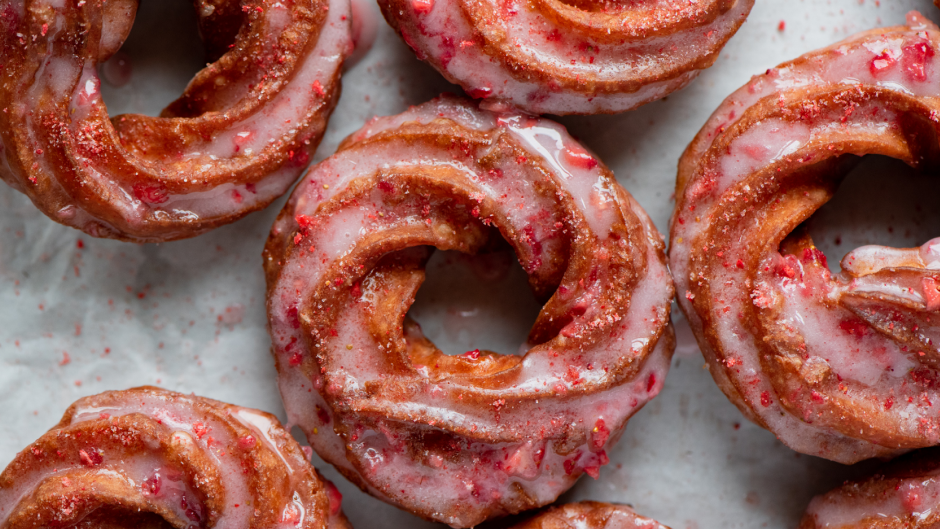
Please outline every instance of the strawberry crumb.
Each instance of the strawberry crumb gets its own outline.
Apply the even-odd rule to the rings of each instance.
[[[93,449],[87,449],[89,450],[81,449],[79,453],[80,460],[82,465],[90,467],[92,466],[96,466],[102,463],[103,457],[97,450]]]
[[[761,393],[760,397],[760,401],[761,405],[765,407],[769,407],[771,405],[772,401],[769,392],[765,391]]]

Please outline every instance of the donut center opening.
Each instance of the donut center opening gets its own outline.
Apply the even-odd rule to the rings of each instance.
[[[82,520],[82,527],[93,527],[99,529],[121,529],[125,528],[148,529],[179,529],[174,525],[167,521],[161,516],[155,513],[141,511],[141,512],[107,506],[101,506]]]
[[[180,96],[194,75],[206,65],[205,48],[199,36],[196,13],[191,0],[162,0],[158,1],[142,1],[129,36],[115,55],[98,67],[101,80],[101,94],[112,116],[128,113],[158,116],[165,107]]]
[[[527,283],[527,276],[509,245],[500,239],[500,243],[475,255],[470,255],[455,251],[435,251],[426,267],[426,280],[418,291],[415,301],[407,315],[419,324],[424,335],[448,356],[461,355],[478,350],[523,356],[528,348],[526,344],[529,332],[541,308]]]
[[[629,10],[634,10],[649,11],[663,6],[660,5],[667,3],[662,0],[561,0],[561,2],[584,11],[595,13],[606,13],[613,14]]]
[[[940,216],[935,213],[935,197],[940,196],[940,175],[917,170],[896,159],[882,156],[868,156],[846,176],[833,198],[802,224],[808,230],[816,247],[826,255],[828,266],[833,273],[841,272],[840,261],[850,251],[863,245],[879,245],[900,248],[917,247],[940,235]]]
[[[684,8],[688,8],[688,2],[676,2],[676,0],[559,0],[560,2],[584,11],[595,13],[602,13],[614,15],[627,12],[632,12],[639,18],[656,18],[657,13],[673,13]]]

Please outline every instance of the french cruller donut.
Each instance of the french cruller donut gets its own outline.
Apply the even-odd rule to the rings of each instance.
[[[533,113],[568,114],[590,114],[623,112],[663,97],[683,87],[714,62],[722,48],[744,22],[755,0],[650,0],[642,1],[542,0],[378,0],[386,20],[421,59],[427,61],[450,81],[462,86],[471,97],[501,100]]]
[[[272,202],[292,185],[318,145],[339,92],[339,79],[343,58],[352,51],[348,0],[195,0],[200,26],[212,63],[195,75],[183,95],[156,117],[129,114],[110,118],[102,97],[97,67],[116,52],[131,31],[138,0],[79,1],[31,0],[2,0],[0,10],[0,178],[29,197],[49,218],[96,236],[143,242],[187,238],[233,221]]]
[[[628,506],[590,501],[553,506],[525,521],[512,527],[512,529],[670,529],[651,519],[639,515]]]
[[[336,153],[306,174],[275,223],[264,254],[268,285],[268,311],[281,392],[291,422],[301,425],[314,449],[365,491],[422,516],[458,527],[470,527],[492,517],[549,504],[584,472],[596,477],[629,417],[661,390],[674,346],[669,310],[673,290],[662,252],[662,239],[647,216],[602,163],[570,137],[562,126],[503,107],[486,110],[466,100],[445,96],[393,117],[377,118],[343,142]],[[476,350],[455,357],[442,354],[406,316],[423,278],[430,247],[474,253],[493,237],[503,237],[514,249],[537,297],[547,300],[532,328],[524,357]]]
[[[319,476],[298,444],[272,414],[148,386],[124,391],[112,391],[80,399],[68,408],[60,423],[17,455],[0,476],[0,529],[41,528],[117,528],[320,529],[349,529],[336,487]]]
[[[866,153],[890,156],[927,171],[940,171],[940,30],[915,11],[904,26],[871,30],[768,70],[726,99],[687,149],[679,164],[676,207],[671,224],[670,262],[680,302],[717,383],[743,413],[797,451],[847,463],[940,443],[940,239],[909,250],[867,245],[843,257],[840,273],[830,273],[825,256],[799,226],[830,199],[851,165]]]

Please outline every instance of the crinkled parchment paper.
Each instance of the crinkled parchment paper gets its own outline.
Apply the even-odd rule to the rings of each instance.
[[[139,245],[97,240],[49,221],[23,196],[0,184],[0,467],[57,421],[68,404],[81,396],[149,383],[282,414],[266,332],[261,252],[268,230],[283,200],[241,221],[192,240],[156,245]],[[675,528],[793,528],[809,498],[871,467],[870,462],[850,468],[792,452],[767,432],[747,422],[714,385],[682,317],[675,311],[680,345],[663,393],[633,419],[597,481],[585,477],[564,499],[589,498],[627,503]],[[679,93],[629,114],[561,119],[614,170],[620,182],[637,197],[662,231],[668,227],[677,157],[721,100],[759,71],[862,30],[903,23],[906,11],[916,9],[939,21],[940,12],[927,0],[759,0],[748,21],[726,47],[716,65]],[[890,160],[870,159],[852,175],[834,201],[813,218],[813,233],[834,264],[854,246],[869,243],[917,245],[940,233],[940,220],[933,214],[940,185]],[[429,278],[412,313],[442,348],[457,354],[480,346],[508,353],[516,352],[537,312],[517,267],[495,285],[480,282],[465,258],[440,253],[430,265]],[[191,6],[183,0],[145,1],[130,40],[124,45],[133,69],[129,85],[103,88],[111,111],[155,114],[181,91],[202,60]],[[417,61],[381,19],[374,48],[343,78],[343,94],[316,159],[330,155],[340,140],[372,116],[397,113],[452,87],[430,68]],[[365,495],[314,456],[314,462],[343,491],[346,511],[355,527],[380,529],[431,526]],[[480,292],[499,292],[493,299]]]

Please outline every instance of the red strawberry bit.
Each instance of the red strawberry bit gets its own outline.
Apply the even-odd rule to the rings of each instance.
[[[586,465],[584,469],[586,473],[594,479],[598,479],[599,477],[600,467],[609,463],[609,458],[604,450],[597,454],[596,464]]]
[[[537,237],[534,226],[530,224],[524,227],[522,231],[522,236],[529,244],[534,255],[539,257],[542,253],[543,249],[541,241]]]
[[[817,261],[824,267],[828,267],[826,257],[824,253],[818,249],[814,247],[815,248],[808,248],[804,249],[802,257],[803,262],[806,263]]]
[[[576,461],[580,455],[579,456],[571,459],[565,460],[563,463],[564,469],[566,474],[569,475],[574,471],[576,465]]]
[[[329,413],[325,409],[318,405],[316,408],[316,413],[319,420],[322,425],[326,425],[330,423],[331,419]]]
[[[330,515],[333,516],[339,514],[342,505],[342,494],[331,481],[325,480],[324,481],[330,505]]]
[[[142,482],[141,486],[141,490],[144,495],[148,495],[155,496],[159,494],[162,486],[162,479],[159,473],[156,473]]]
[[[93,449],[81,449],[79,453],[80,460],[82,465],[89,467],[100,465],[103,461],[103,456],[97,450]]]
[[[292,328],[299,329],[301,325],[299,319],[298,310],[296,306],[293,306],[288,309],[287,314],[291,324]]]
[[[493,92],[492,88],[488,87],[479,87],[470,89],[467,92],[469,96],[475,99],[485,99],[492,96]]]
[[[434,5],[434,0],[412,0],[412,6],[415,11],[419,13],[425,14],[429,13],[432,9]]]
[[[192,424],[193,431],[199,440],[200,440],[212,429],[201,422],[197,422]]]
[[[610,436],[610,430],[607,428],[603,419],[598,419],[591,433],[591,443],[595,449],[602,449],[607,442]]]
[[[778,276],[794,279],[799,275],[799,266],[793,256],[786,256],[776,265],[775,271]]]
[[[479,349],[475,349],[475,350],[465,352],[461,357],[467,359],[471,360],[475,360],[479,359],[481,353]]]
[[[250,140],[253,135],[252,131],[243,131],[235,134],[233,138],[233,142],[237,145],[242,145],[246,143]]]
[[[300,214],[295,217],[295,220],[300,228],[303,229],[309,228],[314,222],[312,218],[308,216]]]
[[[915,483],[912,483],[902,486],[900,493],[902,505],[903,505],[907,512],[913,513],[921,511],[923,506],[923,487],[919,484]]]
[[[853,335],[860,339],[867,335],[870,331],[869,327],[866,323],[859,319],[854,319],[852,320],[844,320],[839,323],[839,326],[842,331],[848,334]]]
[[[887,52],[883,52],[872,60],[869,66],[870,71],[873,76],[879,76],[896,63],[896,60],[890,56]]]
[[[902,68],[904,72],[910,80],[917,82],[925,82],[928,76],[927,67],[935,53],[929,42],[925,41],[922,41],[903,47],[903,53],[901,58]]]
[[[299,366],[302,362],[302,355],[298,352],[299,353],[295,353],[290,357],[289,361],[289,365],[293,367]]]
[[[201,506],[197,501],[187,500],[185,493],[181,499],[180,505],[189,519],[194,522],[199,522],[201,519]]]
[[[150,184],[138,183],[133,186],[133,195],[139,200],[151,204],[160,204],[166,202],[169,197],[169,192],[163,184],[156,183]]]
[[[582,169],[589,170],[598,166],[598,160],[585,150],[576,146],[569,146],[564,153],[565,159],[572,166]]]
[[[573,385],[577,385],[581,381],[580,372],[576,366],[570,365],[567,368],[565,375],[565,379]]]
[[[940,307],[940,285],[931,277],[924,277],[922,280],[922,289],[923,291],[927,311],[937,311]]]
[[[253,436],[249,434],[239,438],[238,441],[238,446],[244,450],[248,450],[255,446],[256,440]]]
[[[768,407],[771,405],[772,401],[769,392],[765,391],[761,393],[760,398],[760,402],[763,407]]]
[[[303,167],[307,165],[310,160],[310,156],[308,152],[302,150],[295,152],[290,150],[290,154],[289,158],[291,162],[291,166],[296,167]]]

